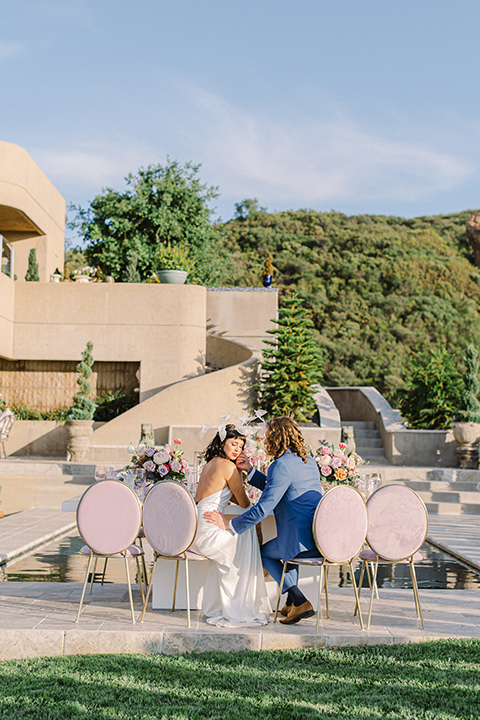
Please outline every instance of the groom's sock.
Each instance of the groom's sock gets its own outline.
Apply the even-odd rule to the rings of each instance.
[[[290,605],[293,601],[293,605],[298,607],[308,600],[299,589],[298,586],[291,586],[288,591],[287,601]]]

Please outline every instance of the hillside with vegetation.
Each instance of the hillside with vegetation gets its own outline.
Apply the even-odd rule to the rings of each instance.
[[[255,201],[246,201],[238,205],[235,219],[216,227],[230,254],[224,284],[244,286],[259,285],[264,260],[270,253],[273,257],[275,287],[295,289],[312,313],[317,341],[324,355],[323,380],[324,385],[373,385],[394,402],[397,391],[404,387],[410,372],[410,361],[413,355],[443,349],[455,355],[460,370],[466,345],[472,343],[478,346],[480,339],[480,273],[473,263],[473,255],[466,238],[465,225],[473,210],[456,214],[410,219],[369,215],[349,216],[336,212],[295,211],[270,213],[258,208]]]

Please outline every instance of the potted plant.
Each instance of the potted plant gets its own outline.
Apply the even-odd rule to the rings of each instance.
[[[94,268],[89,266],[83,266],[85,267],[74,269],[71,275],[74,281],[79,282],[87,283],[94,279],[98,271]]]
[[[272,256],[269,254],[264,263],[263,273],[262,277],[263,285],[266,288],[270,287],[272,283],[273,275],[273,263],[272,265],[273,260]]]
[[[479,388],[478,375],[479,369],[478,352],[474,345],[469,344],[466,349],[464,359],[465,371],[463,375],[463,385],[460,404],[454,415],[455,422],[451,425],[457,445],[457,453],[460,467],[478,468],[479,452],[478,444],[480,440],[480,403],[478,399]]]
[[[74,395],[69,418],[66,423],[67,439],[67,459],[73,461],[82,461],[88,459],[89,449],[89,442],[93,429],[93,419],[97,405],[91,398],[92,387],[90,379],[94,362],[92,354],[93,344],[89,340],[82,354],[82,360],[77,366],[79,391]]]
[[[155,268],[157,272],[157,278],[161,283],[180,284],[184,284],[189,274],[192,270],[194,266],[194,262],[190,257],[189,248],[183,243],[178,243],[172,246],[170,243],[166,244],[161,243],[158,247],[155,254]]]

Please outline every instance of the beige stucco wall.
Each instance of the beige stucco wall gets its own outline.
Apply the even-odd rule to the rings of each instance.
[[[0,232],[14,245],[14,271],[19,281],[23,281],[27,268],[30,248],[36,248],[40,279],[47,282],[56,267],[63,268],[64,256],[65,200],[23,147],[0,140]]]
[[[137,361],[141,363],[140,400],[144,400],[161,387],[203,373],[206,347],[205,323],[206,305],[206,288],[194,285],[124,284],[92,283],[87,285],[74,283],[16,283],[15,306],[15,327],[12,354],[2,353],[10,359],[79,360],[88,340],[94,344],[93,354],[96,361]]]
[[[13,350],[14,324],[15,283],[5,273],[0,272],[0,356],[11,357]]]
[[[271,321],[277,319],[278,311],[278,293],[277,289],[249,288],[209,288],[207,294],[207,330],[211,333],[235,340],[256,351],[262,351],[267,328],[274,328],[275,324]]]

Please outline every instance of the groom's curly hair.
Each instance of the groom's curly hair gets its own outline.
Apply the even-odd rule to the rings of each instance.
[[[218,431],[215,436],[204,451],[204,457],[206,462],[208,462],[215,457],[227,458],[226,457],[224,450],[225,441],[230,438],[239,438],[243,440],[245,445],[245,436],[238,432],[233,424],[227,424],[225,428],[226,430],[226,435],[223,441],[221,439]]]
[[[282,455],[288,450],[297,455],[305,462],[307,462],[307,449],[302,435],[296,422],[287,416],[279,416],[268,421],[265,442],[265,447],[268,455],[276,459]]]

